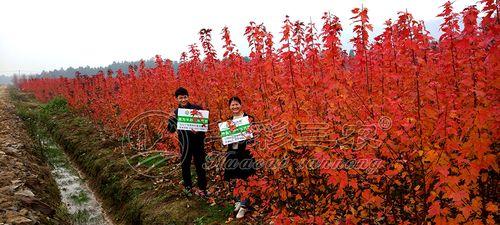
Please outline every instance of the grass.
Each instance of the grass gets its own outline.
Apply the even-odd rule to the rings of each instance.
[[[89,221],[90,217],[91,217],[90,213],[86,210],[80,210],[78,211],[72,215],[73,219],[73,221],[77,224],[83,224],[88,221]]]
[[[219,205],[216,205],[212,206],[208,204],[204,204],[203,203],[202,208],[208,212],[206,213],[210,216],[205,216],[199,217],[194,220],[194,223],[200,225],[211,224],[219,222],[224,221],[230,216],[233,210],[233,206],[229,203],[225,203],[223,206]]]
[[[44,145],[43,148],[43,152],[44,154],[47,158],[49,162],[54,168],[58,167],[62,167],[70,170],[75,173],[76,173],[67,160],[62,149],[55,144],[49,141],[49,142]],[[48,138],[44,140],[49,140]]]
[[[41,105],[40,107],[43,113],[52,114],[52,115],[55,114],[68,113],[69,111],[68,105],[66,100],[64,98],[60,97],[55,97],[55,98],[51,100],[46,104]]]
[[[70,196],[73,202],[79,205],[81,205],[89,201],[90,200],[88,195],[87,195],[85,191],[81,190],[76,194],[74,194]]]

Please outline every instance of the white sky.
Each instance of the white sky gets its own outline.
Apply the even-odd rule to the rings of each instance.
[[[375,28],[375,34],[379,33],[385,20],[396,17],[396,13],[406,9],[413,14],[416,19],[423,20],[435,29],[430,29],[433,35],[438,35],[436,26],[440,23],[436,17],[444,0],[312,0],[304,1],[288,0],[284,1],[264,0],[252,0],[248,1],[224,0],[200,1],[188,0],[166,1],[144,0],[139,1],[119,0],[1,0],[0,5],[0,74],[26,73],[31,73],[69,67],[88,66],[105,66],[115,61],[147,59],[159,54],[164,58],[179,60],[181,51],[186,51],[188,45],[198,41],[198,31],[202,28],[211,28],[213,43],[220,57],[222,47],[220,31],[225,26],[229,27],[233,40],[242,54],[247,55],[249,50],[244,34],[244,29],[250,21],[261,22],[273,33],[277,42],[281,36],[279,32],[285,15],[289,15],[293,21],[300,20],[308,23],[311,18],[319,31],[321,27],[321,17],[324,11],[330,11],[341,19],[344,29],[342,36],[344,48],[352,48],[348,42],[352,36],[351,9],[362,4],[369,9],[369,17]],[[454,4],[455,11],[461,11],[466,5],[475,4],[475,0],[456,0]]]

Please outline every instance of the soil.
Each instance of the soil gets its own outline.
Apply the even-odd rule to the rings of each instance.
[[[57,186],[51,174],[49,166],[39,148],[31,139],[29,134],[21,119],[15,113],[15,108],[9,98],[8,90],[6,86],[0,86],[0,224],[68,224],[68,218],[63,207]]]

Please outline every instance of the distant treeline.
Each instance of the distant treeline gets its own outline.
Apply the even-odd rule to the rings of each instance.
[[[134,67],[138,67],[141,61],[124,61],[122,62],[114,62],[108,66],[102,67],[93,67],[87,66],[83,67],[81,66],[77,68],[70,67],[66,69],[61,68],[60,70],[44,71],[34,76],[49,77],[60,77],[60,76],[69,78],[74,77],[77,72],[82,75],[95,75],[101,71],[105,73],[111,69],[115,74],[120,68],[126,74],[130,65]],[[145,66],[146,68],[150,68],[155,67],[155,57],[148,60],[144,60]],[[175,72],[178,68],[178,63],[175,61],[172,62]]]
[[[4,75],[0,75],[0,84],[12,84],[13,77],[11,76]]]
[[[120,69],[125,73],[128,73],[129,66],[132,66],[136,71],[142,61],[140,60],[136,61],[130,61],[114,62],[108,66],[92,67],[88,66],[75,68],[71,67],[65,69],[63,68],[58,69],[49,71],[43,71],[38,74],[32,74],[28,75],[24,74],[18,75],[17,77],[62,77],[73,78],[76,74],[85,75],[93,75],[98,74],[101,70],[105,75],[111,70],[116,76],[116,72]],[[156,61],[155,57],[147,60],[143,60],[146,68],[152,68],[156,66]],[[13,76],[0,75],[0,83],[12,83],[13,79]],[[174,72],[178,72],[179,63],[176,61],[172,61]],[[250,61],[249,57],[243,57],[244,61]]]

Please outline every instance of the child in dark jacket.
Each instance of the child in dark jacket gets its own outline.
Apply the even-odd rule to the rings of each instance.
[[[190,103],[188,91],[185,88],[181,87],[175,91],[175,97],[179,104],[177,109],[172,112],[169,119],[167,127],[168,131],[172,133],[177,131],[181,154],[181,165],[183,181],[186,193],[190,193],[192,186],[190,166],[193,158],[197,175],[197,184],[200,190],[197,194],[203,196],[207,195],[206,188],[207,190],[206,172],[203,166],[206,155],[204,149],[205,132],[201,132],[181,130],[177,130],[177,122],[178,108],[180,108],[203,110],[200,106]]]

